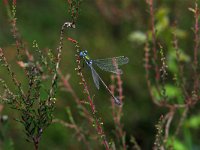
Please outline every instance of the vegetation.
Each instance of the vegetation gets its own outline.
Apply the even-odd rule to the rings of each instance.
[[[200,87],[199,74],[199,1],[164,0],[160,1],[151,0],[141,1],[115,1],[95,0],[90,2],[79,0],[57,1],[51,0],[47,2],[43,1],[14,1],[2,0],[0,7],[0,94],[0,127],[0,149],[19,149],[32,147],[36,150],[41,149],[131,149],[177,150],[200,149],[198,134],[200,124],[199,103],[199,92]],[[123,55],[129,57],[129,63],[123,67],[123,74],[109,74],[97,69],[98,72],[109,86],[112,93],[118,97],[122,105],[116,105],[101,84],[100,89],[96,90],[90,70],[84,63],[79,54],[82,49],[89,52],[92,58],[103,58]],[[115,61],[113,66],[118,67]]]

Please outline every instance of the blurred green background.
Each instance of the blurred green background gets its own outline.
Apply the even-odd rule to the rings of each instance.
[[[103,58],[123,55],[129,57],[129,63],[122,68],[124,72],[122,76],[123,84],[123,93],[125,97],[124,102],[122,122],[124,126],[124,129],[127,134],[127,143],[130,144],[130,137],[134,136],[142,149],[152,149],[153,144],[156,132],[155,125],[161,115],[166,113],[167,109],[160,108],[154,105],[150,98],[145,79],[144,60],[144,49],[145,35],[148,31],[150,27],[150,20],[148,12],[148,8],[144,0],[106,1],[111,6],[115,6],[121,10],[121,15],[113,15],[111,7],[105,12],[98,5],[96,0],[82,0],[80,15],[77,22],[76,29],[65,34],[64,48],[62,54],[62,58],[61,69],[64,74],[70,74],[70,82],[79,97],[83,99],[82,90],[78,84],[79,80],[76,74],[75,67],[75,50],[73,46],[66,38],[71,37],[77,40],[83,49],[87,49],[92,58]],[[55,50],[58,44],[61,25],[70,18],[67,12],[68,8],[66,0],[37,0],[31,1],[17,0],[17,24],[22,37],[31,51],[33,40],[37,41],[41,49],[49,48]],[[177,66],[173,64],[174,60],[174,54],[170,48],[172,44],[172,26],[175,20],[177,20],[177,28],[178,38],[180,39],[179,44],[184,53],[184,57],[189,64],[192,54],[193,32],[191,28],[194,22],[193,15],[187,8],[194,7],[194,1],[188,0],[157,0],[155,3],[157,33],[160,41],[165,46],[171,75]],[[73,130],[68,129],[59,124],[52,124],[44,133],[41,140],[40,149],[86,149],[81,142],[77,141],[75,136]],[[182,150],[193,149],[200,149],[199,138],[200,113],[197,105],[190,111],[187,123],[182,130],[180,139],[176,141],[178,149]],[[99,115],[103,118],[105,131],[110,140],[112,137],[114,127],[111,110],[110,96],[103,87],[99,91],[95,89],[89,70],[86,69],[87,81],[92,92],[95,96],[95,102]],[[0,46],[6,50],[5,53],[14,70],[17,74],[20,80],[24,80],[23,72],[16,64],[14,42],[11,36],[6,10],[1,0],[0,5]],[[31,144],[25,141],[25,137],[22,126],[14,120],[18,112],[10,109],[6,105],[4,111],[1,113],[9,116],[5,131],[7,139],[12,139],[15,149],[21,149],[32,148]],[[83,120],[79,120],[76,105],[71,96],[68,92],[58,91],[58,99],[56,104],[55,117],[60,119],[67,120],[67,115],[65,111],[65,105],[70,107],[76,121],[81,124],[87,124]],[[110,74],[102,71],[98,70],[99,73],[108,85],[110,82]],[[2,69],[0,71],[1,77],[8,81],[12,87],[12,84],[6,74]],[[104,149],[100,144],[95,147],[95,141],[94,143],[95,149]],[[172,132],[176,122],[172,126]]]

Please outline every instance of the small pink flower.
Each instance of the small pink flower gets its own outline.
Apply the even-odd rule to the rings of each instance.
[[[17,0],[13,0],[13,5],[16,5],[17,1],[16,3]]]
[[[17,62],[20,67],[24,68],[28,65],[22,61],[19,61]]]
[[[8,0],[3,0],[4,4],[4,5],[8,5]]]
[[[74,43],[77,43],[77,41],[69,37],[68,36],[68,40]]]
[[[71,4],[71,0],[68,0],[68,3]]]

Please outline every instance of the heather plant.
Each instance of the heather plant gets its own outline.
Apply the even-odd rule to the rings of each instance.
[[[90,93],[88,88],[87,83],[81,70],[81,64],[79,56],[80,47],[77,41],[70,38],[67,39],[75,44],[76,52],[77,72],[77,73],[80,78],[80,84],[84,86],[83,91],[86,95],[88,102],[84,100],[81,101],[76,95],[68,81],[63,76],[59,69],[59,65],[61,57],[61,51],[63,47],[64,33],[65,28],[74,28],[79,14],[80,4],[81,1],[68,1],[69,7],[69,13],[71,18],[71,22],[65,22],[62,27],[59,44],[56,56],[50,48],[46,54],[43,54],[43,52],[40,48],[38,42],[34,39],[32,47],[35,51],[33,55],[23,42],[18,31],[16,23],[16,1],[13,1],[12,8],[11,10],[8,1],[4,1],[11,24],[13,37],[16,43],[17,55],[17,64],[24,70],[28,86],[27,90],[24,90],[22,85],[9,65],[2,49],[0,49],[2,67],[6,68],[16,88],[16,92],[11,92],[10,88],[2,78],[1,80],[1,84],[4,91],[2,92],[1,101],[6,104],[9,104],[11,108],[19,111],[21,116],[15,120],[19,122],[24,126],[26,135],[27,136],[26,140],[33,143],[36,149],[38,149],[41,136],[47,127],[52,123],[52,118],[54,123],[60,123],[66,127],[75,129],[78,139],[84,142],[89,150],[90,146],[86,138],[87,132],[76,124],[69,107],[66,108],[70,123],[65,122],[59,119],[53,119],[53,112],[55,108],[57,83],[58,83],[58,73],[61,79],[61,84],[70,92],[71,92],[82,116],[90,122],[89,126],[93,126],[96,130],[96,135],[98,135],[106,149],[115,148],[114,142],[108,142],[106,135],[103,128],[103,123],[97,112],[96,107],[93,101],[93,98]],[[116,124],[116,135],[123,144],[124,149],[126,150],[125,135],[120,122],[122,108],[121,106],[118,110],[113,102],[112,104],[113,113]],[[119,98],[121,102],[123,98],[122,89],[122,82],[119,75],[117,75],[119,90]],[[114,88],[112,88],[112,92],[114,93]],[[89,111],[87,105],[89,105]]]
[[[78,13],[77,7],[78,6],[74,7],[76,3],[72,2],[72,5],[70,5],[70,12],[72,15],[72,22],[68,22],[64,23],[61,29],[61,33],[60,38],[59,45],[57,49],[57,54],[55,54],[49,49],[45,55],[39,47],[39,44],[34,39],[33,43],[32,48],[28,48],[22,39],[21,39],[19,31],[17,27],[16,8],[16,1],[12,1],[12,8],[10,9],[9,2],[5,0],[4,3],[7,10],[8,17],[10,22],[11,26],[12,35],[15,41],[15,45],[17,52],[17,63],[23,70],[27,79],[27,83],[23,86],[21,82],[17,78],[16,73],[12,71],[12,67],[9,64],[2,48],[0,48],[0,57],[1,67],[6,69],[15,86],[15,90],[11,90],[4,79],[0,79],[1,87],[1,102],[10,105],[11,108],[19,111],[20,115],[16,120],[24,126],[26,136],[26,140],[34,144],[35,149],[38,149],[41,136],[47,127],[51,124],[53,116],[53,112],[55,108],[57,84],[58,80],[58,70],[61,58],[61,53],[63,42],[63,36],[65,28],[74,28],[74,24]],[[33,53],[30,53],[30,49],[33,49]],[[75,12],[76,17],[73,17]],[[26,89],[22,88],[26,86]]]
[[[153,149],[180,149],[177,147],[185,147],[179,142],[182,136],[187,136],[187,134],[183,134],[180,130],[188,130],[185,125],[189,112],[192,112],[194,108],[197,104],[199,100],[199,71],[198,67],[199,31],[199,10],[197,1],[196,0],[194,8],[189,8],[190,14],[192,11],[194,18],[194,26],[192,29],[194,33],[193,50],[193,57],[186,54],[184,52],[179,46],[179,39],[184,32],[177,28],[178,24],[175,17],[174,24],[171,28],[167,16],[167,11],[163,9],[155,11],[154,7],[155,3],[153,0],[147,0],[146,2],[149,7],[150,24],[150,28],[147,42],[145,48],[145,65],[147,85],[152,99],[153,103],[159,107],[163,108],[167,108],[168,111],[163,115],[161,117],[158,124],[156,126],[157,132]],[[171,43],[167,43],[167,40],[162,37],[162,34],[168,32],[167,34],[171,34]],[[166,59],[174,59],[170,61]]]
[[[60,71],[60,74],[62,82],[61,83],[61,87],[65,89],[72,94],[80,112],[81,116],[88,120],[90,124],[87,125],[89,125],[86,130],[85,128],[84,130],[78,126],[75,122],[70,110],[67,107],[67,112],[69,119],[70,122],[66,122],[62,120],[58,119],[55,119],[54,122],[56,122],[60,123],[66,127],[74,129],[77,134],[78,139],[83,141],[89,150],[91,147],[87,144],[89,144],[86,138],[87,135],[92,136],[90,137],[95,136],[95,134],[91,129],[90,125],[94,127],[96,131],[96,134],[100,137],[98,137],[102,142],[106,150],[107,149],[116,149],[116,144],[123,149],[126,149],[127,147],[125,140],[126,136],[121,123],[120,121],[122,114],[122,106],[118,106],[114,103],[113,98],[111,98],[112,106],[112,112],[115,125],[116,129],[115,130],[115,134],[117,141],[117,143],[113,141],[109,142],[106,136],[103,125],[105,125],[104,124],[101,118],[98,113],[97,108],[94,102],[94,97],[93,95],[92,97],[82,70],[83,68],[81,64],[81,59],[79,54],[81,49],[78,42],[72,38],[68,38],[69,41],[73,43],[76,50],[75,56],[76,60],[77,66],[75,69],[77,72],[77,74],[80,78],[80,85],[83,85],[83,92],[86,96],[86,100],[80,100],[77,95],[76,95],[69,82],[66,78],[64,78]],[[117,87],[118,85],[117,91],[119,94],[119,99],[122,104],[123,97],[122,82],[120,77],[120,73],[115,76],[113,75],[111,78],[113,82],[113,83],[110,87],[110,88],[113,94],[115,91],[115,87],[114,82],[116,78],[117,81]],[[137,141],[135,141],[134,146],[136,142]],[[117,63],[116,66],[117,68]],[[88,108],[89,105],[89,110]]]
[[[40,40],[34,39],[29,46],[28,39],[24,39],[19,25],[23,18],[17,17],[19,9],[24,7],[16,7],[19,3],[15,0],[11,2],[3,0],[4,7],[7,13],[8,22],[12,35],[14,43],[12,47],[13,52],[16,57],[14,65],[9,61],[9,47],[0,47],[0,73],[7,75],[0,78],[0,128],[0,147],[4,149],[13,149],[18,147],[20,140],[15,138],[17,134],[15,129],[10,128],[10,121],[13,117],[15,122],[23,127],[24,134],[26,141],[33,144],[35,149],[53,149],[63,147],[63,149],[90,149],[123,150],[132,149],[136,150],[145,149],[165,150],[166,149],[183,150],[195,148],[199,148],[196,134],[192,135],[190,129],[195,130],[199,128],[200,120],[198,113],[199,89],[199,61],[198,57],[199,41],[199,12],[198,1],[187,3],[188,12],[193,17],[194,21],[192,30],[194,34],[190,46],[193,41],[193,53],[183,49],[188,37],[186,30],[179,26],[178,11],[186,11],[178,9],[173,10],[170,17],[170,10],[167,6],[159,6],[163,3],[170,5],[171,1],[155,1],[151,0],[141,1],[116,1],[96,0],[90,3],[80,0],[68,0],[64,2],[69,11],[65,14],[67,19],[61,22],[61,27],[57,48],[41,48],[42,42],[46,40],[43,36],[44,28],[40,33]],[[89,77],[90,69],[81,57],[80,52],[86,49],[95,57],[101,54],[107,57],[114,54],[128,56],[130,61],[123,75],[119,74],[105,74],[105,80],[111,93],[119,99],[121,105],[116,105],[111,97],[107,94],[103,95],[105,89],[97,91],[93,89],[92,77]],[[4,114],[4,110],[8,106],[12,114]],[[113,58],[113,66],[118,70],[118,63]],[[54,36],[51,28],[51,33],[47,33],[49,37]],[[30,30],[29,37],[35,31]],[[44,6],[48,8],[48,4],[44,2]],[[53,15],[48,9],[48,15]],[[143,60],[140,53],[145,55]],[[40,2],[33,2],[38,6]],[[135,31],[131,32],[134,28],[139,28]],[[49,24],[45,23],[45,29]],[[147,81],[143,81],[145,75]],[[55,18],[60,18],[59,14]],[[148,98],[152,100],[148,103]],[[150,98],[146,95],[150,94]]]

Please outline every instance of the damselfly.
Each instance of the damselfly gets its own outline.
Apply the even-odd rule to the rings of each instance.
[[[121,105],[121,103],[119,99],[113,95],[109,88],[108,87],[96,71],[93,67],[93,64],[97,65],[99,68],[105,71],[111,72],[117,74],[121,74],[123,73],[121,69],[118,69],[118,66],[123,65],[128,63],[129,59],[126,57],[122,56],[110,58],[102,59],[96,59],[94,60],[90,59],[86,50],[82,51],[80,51],[79,56],[84,59],[85,62],[89,67],[91,69],[92,75],[95,85],[97,88],[97,89],[101,88],[99,86],[99,79],[105,87],[113,98],[115,103],[119,105]]]

